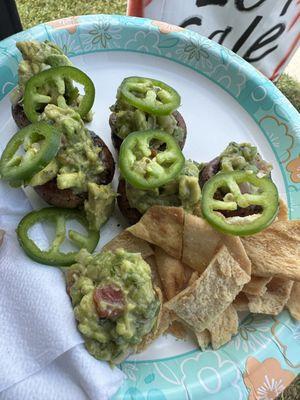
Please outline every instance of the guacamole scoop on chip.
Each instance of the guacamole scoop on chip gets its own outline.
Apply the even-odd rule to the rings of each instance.
[[[106,251],[92,255],[85,250],[80,251],[76,259],[77,263],[68,268],[66,276],[67,282],[67,290],[71,297],[76,320],[78,321],[78,328],[84,337],[87,350],[97,359],[109,361],[113,364],[121,362],[126,356],[135,351],[136,346],[140,344],[146,336],[155,327],[160,306],[160,302],[154,289],[152,283],[150,267],[143,259],[139,253],[130,253],[121,248],[113,251]]]

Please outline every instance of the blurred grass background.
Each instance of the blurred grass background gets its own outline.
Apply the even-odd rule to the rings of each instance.
[[[126,14],[126,0],[16,0],[18,9],[24,30],[43,22],[70,16],[89,14]],[[300,83],[284,73],[277,83],[278,87],[297,109],[300,112]],[[300,400],[300,378],[298,377],[294,384],[289,387],[277,400]]]
[[[70,16],[89,14],[126,14],[126,0],[16,0],[16,2],[24,30],[40,23]],[[277,85],[280,89],[296,108],[300,112],[300,84],[292,78],[287,75],[283,75],[279,80]]]
[[[101,13],[108,14],[126,14],[126,0],[16,0],[18,9],[24,29],[28,28],[43,22],[70,16]]]

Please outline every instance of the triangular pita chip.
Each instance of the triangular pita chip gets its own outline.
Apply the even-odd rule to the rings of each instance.
[[[246,284],[243,288],[243,292],[249,294],[256,296],[263,295],[267,290],[267,289],[266,285],[270,282],[272,278],[269,278],[252,276],[250,282]]]
[[[294,282],[290,296],[290,297],[286,305],[286,306],[290,313],[293,318],[300,321],[300,282]]]
[[[202,273],[210,262],[220,247],[225,244],[231,254],[245,271],[250,275],[251,269],[251,264],[239,237],[233,236],[225,235],[217,231],[207,223],[204,219],[186,213],[185,218],[183,236],[183,247],[182,262],[194,269]]]
[[[249,311],[249,309],[248,305],[249,301],[245,293],[241,292],[240,292],[234,300],[233,303],[232,303],[236,310],[237,311],[243,312],[244,311]]]
[[[187,328],[184,324],[180,322],[175,320],[176,321],[173,321],[169,327],[168,332],[169,333],[176,337],[177,339],[181,339],[182,340],[187,338],[189,333],[189,328]]]
[[[225,246],[222,247],[213,259],[201,276],[194,283],[165,304],[166,308],[175,314],[175,318],[181,320],[194,330],[200,332],[207,328],[208,325],[229,306],[245,284],[251,279],[232,257]]]
[[[203,351],[210,345],[211,341],[211,336],[210,332],[206,329],[201,332],[195,332],[196,338],[197,338],[198,344],[201,350]]]
[[[113,251],[119,248],[124,248],[126,251],[134,253],[141,253],[141,256],[145,259],[150,256],[154,254],[154,252],[150,245],[146,241],[139,238],[133,235],[129,231],[124,230],[119,234],[115,237],[103,247],[103,251]]]
[[[293,282],[288,280],[284,280],[281,278],[273,278],[267,286],[267,292],[261,296],[257,296],[247,295],[249,302],[248,304],[250,312],[254,313],[274,315],[278,315],[282,311],[288,300],[290,296],[293,284]]]
[[[126,229],[135,236],[136,236],[151,243],[163,248],[165,252],[177,259],[181,259],[182,251],[182,241],[183,231],[184,213],[183,209],[178,207],[173,207],[153,206],[144,214],[138,223]]]
[[[252,263],[252,274],[256,276],[267,277],[278,277],[300,281],[300,221],[295,220],[293,221],[279,221],[274,223],[266,229],[255,235],[242,238],[245,249]]]
[[[193,272],[193,270],[186,266],[179,260],[176,259],[167,254],[164,250],[159,247],[155,247],[155,257],[157,268],[158,273],[162,283],[164,291],[166,295],[166,299],[169,300],[179,293],[181,291],[186,288]]]
[[[207,328],[210,333],[212,347],[215,351],[217,349],[226,343],[231,340],[232,336],[237,334],[238,330],[238,315],[233,305],[230,305],[226,310],[215,319],[212,322]]]
[[[151,271],[152,281],[154,286],[160,288],[161,291],[163,295],[163,299],[165,300],[165,295],[160,277],[158,273],[156,261],[154,255],[148,257],[144,260],[149,264]]]
[[[155,326],[150,333],[146,335],[143,339],[142,343],[136,346],[135,351],[135,352],[139,352],[143,351],[156,339],[161,335],[166,332],[169,326],[172,321],[172,317],[170,315],[169,311],[164,307],[162,294],[159,288],[155,287],[155,290],[158,296],[161,303],[161,307],[160,308]]]

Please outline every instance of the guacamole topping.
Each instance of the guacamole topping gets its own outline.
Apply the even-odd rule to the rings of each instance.
[[[67,269],[67,288],[72,300],[76,320],[78,321],[78,328],[84,338],[87,350],[97,359],[110,361],[113,365],[131,352],[155,326],[160,306],[160,302],[152,286],[151,273],[150,267],[143,259],[139,253],[130,253],[121,248],[113,252],[109,251],[91,255],[85,250],[81,250],[76,259],[77,263]]]
[[[111,184],[107,185],[98,185],[90,181],[87,186],[88,186],[88,200],[85,201],[84,205],[84,209],[91,228],[95,230],[99,230],[101,226],[105,223],[112,214],[114,210],[116,194],[113,190]]]
[[[232,141],[221,154],[220,157],[220,171],[224,172],[228,172],[236,170],[243,171],[247,171],[252,172],[256,174],[260,177],[268,176],[272,169],[272,165],[263,160],[258,152],[256,147],[248,143],[243,143],[239,144]]]
[[[18,69],[19,83],[17,87],[13,92],[11,98],[13,104],[22,103],[26,83],[32,76],[52,67],[65,66],[72,66],[73,64],[69,59],[57,45],[49,41],[40,42],[32,40],[32,41],[17,42],[16,46],[22,54],[23,59],[20,63]],[[82,97],[79,93],[78,89],[74,87],[72,81],[67,79],[65,82],[66,91],[65,96],[69,106],[75,108],[79,105]],[[51,94],[52,99],[56,99],[59,95],[58,89],[60,82],[54,83],[49,88],[49,83],[39,94]],[[86,121],[92,121],[92,114],[90,111],[84,119]]]
[[[16,45],[22,55],[23,59],[20,63],[18,68],[19,82],[14,98],[15,102],[19,101],[22,98],[27,81],[33,76],[44,70],[52,67],[72,65],[72,63],[59,47],[50,41],[40,42],[34,40],[32,41],[17,42]]]
[[[131,207],[136,209],[143,214],[153,205],[172,206],[182,206],[187,212],[198,215],[201,196],[201,191],[199,183],[199,174],[201,167],[198,163],[186,159],[184,168],[175,180],[161,187],[151,190],[140,190],[135,188],[127,183],[126,184],[126,192],[129,203]]]
[[[116,134],[122,139],[126,138],[131,132],[160,129],[174,137],[175,140],[179,143],[184,140],[184,132],[182,128],[177,126],[177,122],[173,114],[162,116],[155,116],[140,110],[129,104],[125,101],[120,99],[117,93],[117,102],[110,108],[112,112],[114,112],[116,116]]]
[[[102,148],[95,146],[89,132],[85,127],[78,113],[70,108],[61,108],[49,103],[46,107],[42,116],[43,120],[53,123],[63,134],[61,146],[57,155],[44,169],[32,177],[29,184],[33,186],[41,185],[56,177],[56,181],[58,189],[71,189],[76,193],[88,192],[88,199],[85,203],[84,207],[91,229],[98,230],[107,220],[113,212],[115,199],[116,196],[111,185],[98,185],[99,174],[105,169],[99,155]]]
[[[59,189],[71,188],[78,193],[87,191],[89,182],[97,182],[99,175],[104,169],[103,163],[99,157],[101,150],[98,146],[95,146],[89,132],[85,127],[78,113],[70,108],[61,108],[49,103],[46,107],[42,116],[43,120],[54,123],[55,126],[62,131],[63,135],[61,147],[56,157],[56,162],[58,166],[58,171],[56,176],[57,180],[57,185]]]

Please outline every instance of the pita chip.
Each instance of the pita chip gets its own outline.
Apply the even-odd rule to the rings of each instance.
[[[182,340],[187,338],[190,330],[182,323],[180,321],[176,321],[176,320],[172,322],[168,329],[168,332],[177,338]]]
[[[164,292],[162,283],[158,273],[156,261],[154,255],[148,257],[144,260],[149,264],[151,270],[151,274],[152,280],[154,286],[160,288],[161,291],[163,295],[163,299],[165,299],[165,294]]]
[[[154,244],[164,249],[165,252],[177,259],[181,259],[182,251],[183,221],[184,223],[184,209],[177,207],[173,207],[153,206],[144,214],[138,223],[126,229],[135,236]]]
[[[270,282],[272,278],[268,278],[252,276],[250,282],[246,284],[243,288],[243,292],[251,295],[258,296],[263,295],[267,290],[267,289],[266,285]]]
[[[245,293],[241,292],[240,292],[234,300],[233,303],[232,303],[236,310],[237,311],[243,312],[244,311],[249,311],[249,309],[248,305],[249,301]]]
[[[156,291],[158,296],[161,303],[161,307],[160,308],[155,326],[150,333],[147,334],[144,338],[142,342],[138,345],[137,346],[135,350],[137,352],[141,352],[145,350],[151,343],[161,335],[166,332],[169,326],[172,321],[172,318],[168,310],[164,307],[162,294],[159,288],[155,287],[155,291]]]
[[[249,302],[248,304],[250,312],[254,313],[274,315],[278,315],[282,311],[288,300],[290,296],[293,284],[293,281],[288,280],[284,280],[280,278],[273,278],[267,286],[267,290],[265,294],[258,296],[247,295]]]
[[[212,322],[207,328],[210,333],[212,347],[215,351],[217,349],[226,343],[231,340],[232,336],[237,334],[238,330],[238,315],[234,306],[230,305],[228,308],[215,319]]]
[[[181,292],[168,302],[165,305],[168,310],[175,315],[175,319],[181,320],[195,331],[201,332],[219,315],[229,306],[245,284],[250,280],[249,275],[244,271],[230,254],[226,247],[223,245],[201,276],[190,286]]]
[[[198,344],[201,350],[203,351],[210,345],[211,341],[211,335],[208,329],[206,329],[201,332],[195,332],[196,337],[198,342]]]
[[[146,241],[139,238],[133,235],[129,231],[124,230],[104,246],[103,249],[105,251],[113,251],[119,248],[123,248],[127,250],[126,251],[134,253],[141,253],[141,256],[145,259],[150,256],[154,254],[154,252],[150,245]]]
[[[168,255],[164,250],[159,247],[155,247],[155,257],[157,268],[158,274],[161,280],[167,300],[169,300],[179,293],[181,291],[186,288],[187,285],[193,272],[193,270],[186,266],[180,261]]]
[[[291,292],[290,297],[286,305],[286,306],[290,313],[293,318],[300,321],[300,282],[294,282]]]
[[[200,276],[198,272],[197,271],[193,271],[191,275],[188,283],[187,286],[191,286],[199,277]],[[188,268],[190,267],[185,267]]]
[[[222,234],[222,244],[224,244],[227,248],[231,255],[239,264],[242,269],[249,275],[251,274],[251,262],[247,254],[240,238],[240,237],[236,236],[226,235]]]
[[[225,244],[231,254],[245,271],[250,275],[251,269],[251,264],[239,237],[226,235],[219,232],[212,227],[202,218],[188,214],[186,214],[185,218],[183,236],[183,251],[182,262],[201,273],[204,271],[222,244]]]
[[[257,234],[243,238],[242,241],[246,251],[252,263],[252,272],[254,276],[269,277],[279,277],[285,279],[300,281],[300,221],[295,220],[293,221],[278,221],[274,223],[268,228]]]

